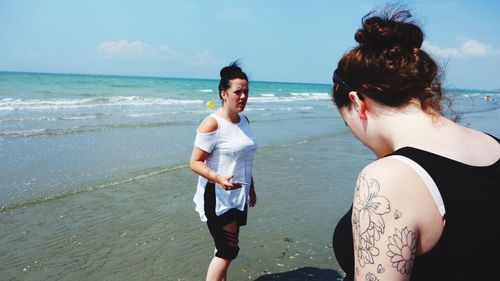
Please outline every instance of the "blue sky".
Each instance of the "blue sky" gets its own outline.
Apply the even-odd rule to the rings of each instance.
[[[361,18],[369,11],[386,3],[386,1],[266,0],[243,1],[233,0],[166,0],[162,1],[94,0],[77,1],[65,0],[0,0],[0,71],[19,71],[130,75],[199,78],[218,78],[219,69],[232,60],[239,59],[252,80],[324,83],[330,83],[331,73],[343,53],[355,44],[353,34],[360,25]],[[450,87],[484,89],[500,89],[500,1],[463,0],[453,1],[422,0],[405,2],[426,33],[424,47],[446,66],[445,86]]]

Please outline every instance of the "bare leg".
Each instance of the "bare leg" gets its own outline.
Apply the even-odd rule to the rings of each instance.
[[[226,280],[227,269],[228,269],[230,262],[230,260],[228,260],[217,257],[214,256],[209,266],[206,278],[206,281],[222,281]]]

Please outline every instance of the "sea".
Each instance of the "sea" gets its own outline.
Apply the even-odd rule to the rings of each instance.
[[[203,280],[214,250],[210,234],[194,209],[193,200],[197,177],[188,167],[196,129],[201,121],[220,106],[217,80],[201,79],[7,72],[0,72],[0,280]],[[330,99],[331,85],[321,84],[250,81],[250,96],[244,113],[249,118],[258,147],[254,163],[254,175],[258,205],[249,211],[248,225],[241,228],[239,257],[231,264],[228,275],[233,280],[341,280],[343,273],[333,253],[331,238],[335,224],[349,207],[357,172],[376,157],[352,137]],[[452,105],[446,114],[458,116],[463,124],[500,137],[500,90],[446,89]]]

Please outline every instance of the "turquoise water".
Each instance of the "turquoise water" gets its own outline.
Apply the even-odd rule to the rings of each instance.
[[[215,109],[206,107],[208,100],[218,103],[217,80],[49,74],[0,72],[0,262],[0,280],[202,280],[214,248],[204,224],[200,223],[192,202],[197,177],[187,168],[196,128],[201,120]],[[331,234],[335,223],[348,206],[352,195],[352,185],[358,171],[374,157],[351,136],[330,100],[330,85],[251,81],[249,101],[245,113],[250,119],[259,148],[255,160],[255,178],[258,197],[257,207],[250,211],[249,223],[242,231],[240,255],[229,270],[233,280],[261,280],[270,274],[322,274],[334,280],[342,275],[331,249]],[[461,114],[465,124],[499,135],[499,91],[449,90],[454,110]],[[493,101],[483,100],[489,94]]]
[[[2,170],[0,176],[3,195],[0,199],[0,206],[6,208],[86,190],[141,176],[145,176],[185,165],[190,153],[194,131],[199,122],[214,109],[207,108],[206,103],[211,100],[218,102],[217,81],[213,80],[70,75],[22,73],[0,73],[0,146]],[[332,110],[326,85],[254,82],[251,86],[251,93],[247,113],[254,123],[261,123],[264,131],[258,141],[263,146],[300,139],[297,134],[287,135],[286,131],[267,134],[275,122],[290,121],[303,118],[312,124],[316,119],[323,122],[337,115]]]

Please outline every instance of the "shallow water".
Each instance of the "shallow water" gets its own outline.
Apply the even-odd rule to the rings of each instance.
[[[196,177],[184,167],[153,176],[106,188],[93,190],[8,210],[1,213],[2,229],[0,257],[0,277],[15,280],[202,280],[213,251],[213,243],[204,223],[200,222],[193,208],[192,198]],[[355,145],[347,133],[337,136],[329,135],[261,149],[256,155],[255,176],[259,204],[249,212],[249,224],[241,229],[241,254],[232,264],[229,274],[233,280],[253,279],[267,274],[291,271],[306,267],[313,267],[325,269],[338,269],[331,247],[331,236],[334,225],[349,204],[352,180],[363,164],[370,160],[362,158],[364,148]]]
[[[213,243],[204,223],[200,222],[192,201],[197,178],[187,167],[196,128],[200,121],[213,110],[206,107],[206,100],[216,100],[216,81],[209,80],[21,74],[0,74],[0,280],[203,280],[213,252]],[[258,199],[257,206],[249,211],[248,225],[242,228],[240,239],[240,254],[230,267],[229,276],[233,280],[334,280],[343,276],[332,251],[331,236],[335,224],[350,205],[354,180],[360,169],[375,157],[352,137],[329,100],[329,85],[256,82],[251,87],[252,98],[245,113],[249,116],[259,148],[255,157],[254,174]],[[463,114],[462,123],[500,136],[498,95],[492,103],[481,99],[482,92],[470,91],[458,94],[456,109]]]

